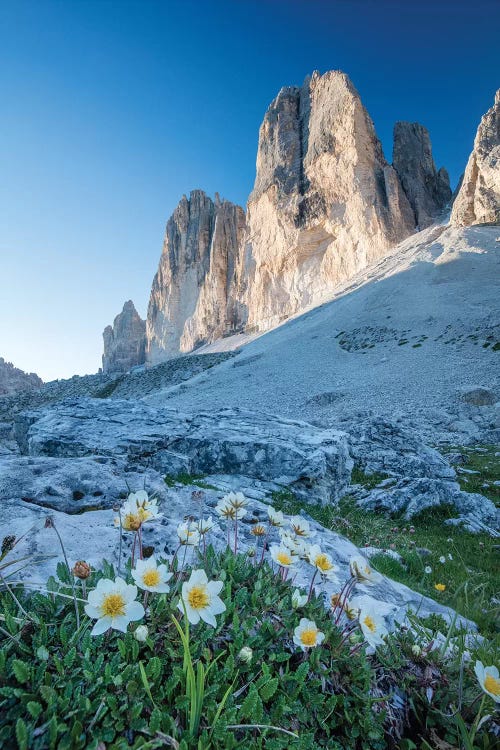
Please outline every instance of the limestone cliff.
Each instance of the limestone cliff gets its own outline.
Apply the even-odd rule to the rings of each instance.
[[[104,373],[120,373],[127,372],[131,367],[145,363],[145,339],[146,323],[139,316],[132,301],[128,300],[124,305],[121,313],[115,317],[113,326],[107,326],[103,332],[104,350],[102,360]]]
[[[450,201],[452,195],[447,171],[443,167],[438,171],[433,160],[431,143],[427,129],[418,123],[396,122],[394,129],[393,164],[397,172],[403,188],[414,211],[416,224],[422,229],[429,226]]]
[[[248,307],[248,327],[266,329],[307,306],[318,302],[338,282],[348,278],[376,258],[384,255],[388,248],[416,229],[413,212],[395,171],[386,161],[372,122],[349,78],[342,72],[332,71],[322,75],[316,73],[306,79],[302,87],[287,87],[282,89],[267,111],[260,129],[255,186],[248,202],[244,273],[247,277],[245,301]]]
[[[227,201],[221,201],[217,194],[214,202],[201,190],[191,191],[189,199],[184,195],[167,224],[163,250],[158,270],[153,282],[147,317],[147,358],[152,364],[179,353],[191,351],[198,346],[239,330],[246,323],[246,310],[241,301],[239,259],[245,220],[243,209]]]
[[[494,104],[481,119],[474,142],[474,147],[467,164],[466,170],[457,196],[453,205],[451,217],[451,223],[458,226],[464,226],[487,223],[500,224],[500,88],[496,93]]]
[[[5,361],[3,357],[0,357],[0,397],[13,394],[22,391],[34,390],[43,386],[43,381],[34,373],[27,373],[13,365],[12,363]]]

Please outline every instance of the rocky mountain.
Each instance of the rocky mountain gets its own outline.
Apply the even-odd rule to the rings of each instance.
[[[209,342],[240,329],[246,323],[246,310],[242,303],[240,261],[245,220],[243,209],[216,196],[214,202],[201,190],[191,191],[189,199],[184,195],[167,224],[163,250],[158,270],[153,282],[147,317],[147,360],[154,363],[184,351],[191,351],[201,343]]]
[[[496,93],[494,105],[488,110],[481,120],[475,139],[474,144],[459,191],[454,203],[451,218],[452,224],[460,226],[487,223],[500,224],[500,88]]]
[[[115,317],[113,326],[107,326],[103,332],[104,348],[102,362],[104,374],[113,373],[127,372],[131,367],[145,363],[146,331],[146,323],[138,314],[132,301],[128,300],[124,305],[121,313]]]
[[[43,385],[43,381],[34,373],[27,373],[20,369],[15,367],[12,363],[6,361],[0,356],[0,397],[14,394],[21,391],[30,391],[39,388]]]
[[[452,194],[448,173],[444,167],[437,170],[433,159],[431,143],[428,130],[418,123],[396,122],[394,129],[393,165],[397,172],[414,213],[417,226],[422,229],[432,224],[438,214],[449,204]]]

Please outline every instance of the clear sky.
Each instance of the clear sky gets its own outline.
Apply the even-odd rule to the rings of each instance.
[[[198,187],[244,205],[254,180],[258,129],[267,106],[283,85],[299,84],[314,70],[342,69],[350,75],[372,117],[390,161],[393,123],[398,119],[422,122],[430,130],[436,162],[447,167],[454,185],[466,164],[480,117],[493,103],[495,89],[500,86],[500,3],[496,0],[414,0],[259,0],[0,0],[0,355],[45,379],[95,372],[100,364],[103,330],[130,297],[143,317],[160,254],[165,223],[182,194]]]

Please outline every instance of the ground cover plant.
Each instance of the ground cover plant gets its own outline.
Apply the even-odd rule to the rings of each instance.
[[[61,563],[43,591],[35,591],[17,582],[15,572],[26,560],[14,565],[16,540],[10,536],[3,541],[0,565],[0,746],[7,748],[89,748],[93,750],[173,747],[181,750],[219,748],[315,749],[436,747],[494,748],[496,724],[492,714],[499,699],[500,683],[488,643],[470,646],[449,627],[444,644],[434,636],[443,623],[411,617],[390,634],[374,600],[359,600],[357,586],[378,580],[379,574],[363,557],[352,558],[348,577],[342,581],[330,556],[321,550],[305,517],[269,508],[267,524],[254,524],[255,549],[241,549],[237,531],[248,511],[248,501],[239,493],[230,493],[217,504],[217,522],[210,518],[188,519],[177,528],[179,544],[172,558],[144,554],[141,528],[160,516],[156,502],[143,491],[130,495],[116,518],[117,531],[133,539],[129,562],[118,571],[108,563],[94,571],[83,561]],[[293,585],[294,567],[300,558],[310,566],[310,585],[302,591]],[[216,523],[224,525],[227,547],[217,552],[209,542]],[[338,593],[327,599],[321,586],[325,580],[338,584]],[[49,516],[45,524],[58,533]]]

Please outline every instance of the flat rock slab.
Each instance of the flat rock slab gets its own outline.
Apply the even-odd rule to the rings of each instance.
[[[26,554],[37,556],[53,555],[23,570],[19,576],[28,582],[45,585],[48,576],[54,574],[57,563],[63,559],[55,532],[50,528],[44,528],[44,521],[50,514],[63,540],[70,566],[78,559],[84,559],[94,567],[101,567],[103,558],[118,566],[120,531],[113,525],[113,510],[92,511],[81,515],[69,515],[56,511],[51,512],[23,501],[5,500],[1,509],[7,532],[26,536],[11,554],[19,558]],[[178,547],[177,526],[188,515],[199,518],[200,514],[213,516],[216,503],[223,493],[210,490],[204,491],[202,498],[192,493],[199,489],[195,486],[181,486],[167,489],[165,500],[159,504],[164,515],[159,522],[144,525],[144,545],[153,545],[156,555],[172,556]],[[423,617],[432,613],[443,615],[449,622],[454,616],[453,610],[415,592],[404,585],[383,576],[378,584],[369,587],[359,586],[358,594],[368,594],[379,601],[389,627],[395,627],[395,623],[404,619],[409,608]],[[307,516],[315,535],[312,540],[331,556],[338,569],[339,584],[329,583],[316,587],[317,593],[324,595],[326,606],[329,598],[349,576],[349,561],[351,557],[364,553],[343,536],[323,527]],[[267,522],[267,504],[253,499],[249,504],[247,517],[239,524],[238,549],[243,552],[255,547],[256,539],[249,531],[255,521]],[[294,577],[294,585],[306,590],[310,584],[313,571],[312,566],[299,561]],[[226,548],[226,525],[222,522],[206,539],[219,551]],[[198,550],[189,547],[184,562],[187,567],[203,564]],[[122,536],[122,567],[130,555],[132,535],[125,532]],[[270,536],[270,544],[278,541],[277,530],[273,529]],[[458,621],[475,630],[474,624],[458,616]],[[181,550],[180,561],[185,558]]]
[[[60,403],[48,409],[24,413],[18,417],[15,427],[16,438],[23,453],[32,456],[71,458],[98,456],[122,458],[131,464],[149,467],[164,475],[186,473],[191,475],[236,474],[288,486],[299,497],[322,503],[335,502],[344,492],[349,482],[352,463],[348,450],[347,435],[339,430],[318,428],[305,422],[288,420],[270,415],[237,408],[187,415],[172,409],[159,409],[137,402],[121,400],[80,399]]]

